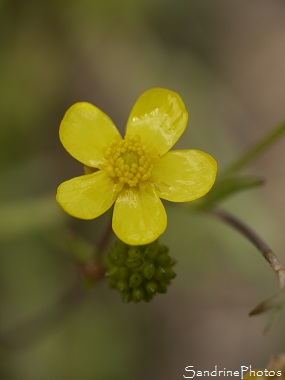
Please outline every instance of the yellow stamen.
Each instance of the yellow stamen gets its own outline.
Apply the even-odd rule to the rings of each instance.
[[[158,157],[155,151],[150,152],[145,146],[141,144],[139,136],[128,135],[124,140],[116,141],[111,144],[105,149],[104,156],[106,160],[106,164],[101,168],[104,170],[115,180],[123,185],[127,185],[130,187],[144,187],[143,183],[150,180],[154,163],[157,161]]]

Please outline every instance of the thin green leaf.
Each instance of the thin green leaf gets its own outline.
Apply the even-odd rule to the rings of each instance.
[[[253,309],[249,314],[251,316],[257,315],[273,309],[282,307],[285,302],[285,289],[281,290],[283,291],[278,292],[278,293],[262,302]]]
[[[285,121],[284,121],[275,128],[271,131],[263,138],[258,142],[250,148],[240,157],[221,173],[222,177],[231,175],[237,172],[247,166],[255,159],[271,146],[272,144],[283,136],[285,132]]]
[[[196,206],[201,209],[209,208],[218,203],[240,191],[248,190],[262,185],[264,184],[264,180],[260,178],[254,177],[227,177],[229,178],[224,178],[217,181],[210,192],[204,197],[199,201],[196,202]]]
[[[271,312],[271,314],[267,323],[263,331],[263,333],[264,335],[268,333],[271,329],[276,320],[280,315],[282,308],[281,306],[276,306]]]

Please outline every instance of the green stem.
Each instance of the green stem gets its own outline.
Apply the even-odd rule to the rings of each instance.
[[[97,249],[98,255],[102,256],[104,253],[104,252],[108,245],[113,234],[112,225],[112,219],[110,218],[100,239],[97,245]]]
[[[285,267],[279,262],[278,258],[264,240],[254,231],[250,227],[240,220],[234,216],[224,211],[216,209],[211,209],[213,210],[209,210],[209,213],[223,221],[238,231],[246,237],[257,248],[264,258],[270,265],[273,270],[277,276],[280,289],[285,288]]]
[[[248,150],[240,157],[221,173],[224,176],[228,176],[233,174],[246,166],[251,162],[277,140],[285,133],[285,122],[283,122],[276,127],[276,128],[271,131],[262,139],[256,144]]]

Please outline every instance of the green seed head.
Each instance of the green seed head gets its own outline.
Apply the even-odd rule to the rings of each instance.
[[[124,302],[133,302],[137,303],[141,301],[150,302],[157,293],[166,293],[167,288],[171,281],[176,275],[172,268],[175,264],[175,260],[168,254],[168,248],[164,245],[160,245],[158,241],[142,246],[130,246],[118,240],[114,245],[107,257],[107,275],[109,279],[109,286],[119,291]]]

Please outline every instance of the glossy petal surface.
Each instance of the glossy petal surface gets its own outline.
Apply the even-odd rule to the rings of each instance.
[[[106,173],[102,171],[99,171],[92,174],[77,177],[62,183],[58,188],[56,200],[67,213],[75,217],[82,219],[92,219],[101,215],[111,207],[117,197],[116,186]]]
[[[126,134],[133,135],[140,135],[142,141],[147,147],[154,148],[159,155],[163,155],[173,146],[183,133],[186,127],[188,119],[188,115],[183,102],[179,95],[174,92],[164,89],[156,88],[147,91],[139,97],[132,110],[127,123]]]
[[[153,241],[163,233],[167,224],[167,216],[163,205],[161,201],[150,186],[145,190],[133,189],[127,188],[122,190],[115,203],[113,217],[113,229],[116,235],[124,242],[131,245],[141,245],[149,243]]]
[[[215,160],[209,155],[203,152],[196,150],[175,150],[169,152],[161,158],[154,168],[152,174],[155,179],[155,189],[159,197],[174,202],[185,202],[194,200],[203,196],[210,190],[214,183],[216,177],[217,165]]]
[[[120,138],[120,134],[109,117],[99,109],[91,104],[83,102],[75,104],[68,109],[60,125],[60,129],[59,133],[61,142],[67,151],[76,159],[86,165],[91,167],[95,167],[104,162],[104,159],[102,149],[116,138]]]

